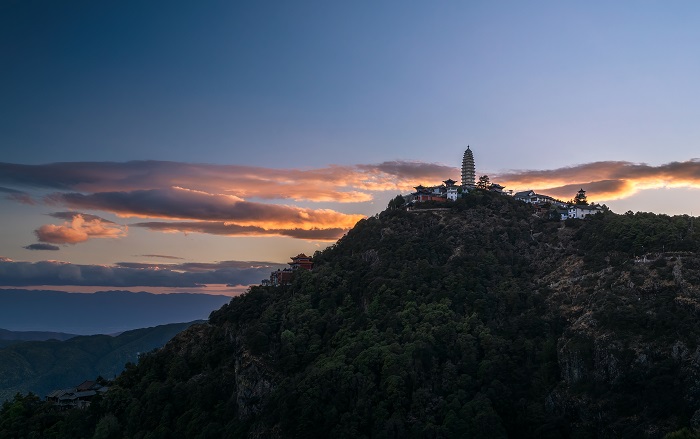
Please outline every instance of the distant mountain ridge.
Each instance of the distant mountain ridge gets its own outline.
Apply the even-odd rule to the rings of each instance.
[[[112,378],[123,370],[127,362],[137,362],[139,354],[147,352],[162,346],[175,335],[196,322],[163,325],[127,331],[115,337],[107,335],[77,336],[64,341],[55,340],[19,342],[11,346],[0,349],[0,402],[12,397],[16,392],[25,393],[31,391],[42,397],[53,389],[68,387],[88,379],[93,379],[100,375],[106,378]]]
[[[93,293],[70,293],[48,290],[0,289],[0,325],[9,331],[50,332],[86,335],[93,334],[111,334],[138,328],[149,327],[177,322],[186,322],[208,318],[211,311],[219,308],[230,301],[230,297],[204,294],[185,293],[171,294],[155,294],[144,292],[135,293],[126,291],[101,291]]]
[[[26,341],[37,341],[56,340],[63,341],[78,336],[75,334],[71,334],[59,332],[37,331],[12,331],[0,328],[0,348]]]

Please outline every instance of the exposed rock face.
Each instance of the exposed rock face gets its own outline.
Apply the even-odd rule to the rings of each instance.
[[[222,329],[208,324],[200,324],[193,326],[177,335],[163,350],[163,355],[170,355],[182,359],[188,364],[198,363],[210,353],[215,350],[220,350],[222,345],[226,346],[229,358],[225,363],[227,373],[221,374],[214,370],[205,371],[194,376],[189,380],[198,381],[212,380],[212,376],[219,375],[223,385],[233,388],[231,398],[236,401],[238,417],[245,420],[259,413],[266,402],[266,398],[273,388],[274,373],[270,368],[260,357],[253,354],[244,345],[239,336],[228,327]],[[227,383],[222,381],[233,381]]]
[[[234,368],[236,384],[236,400],[239,411],[239,415],[242,419],[246,419],[260,412],[265,402],[265,398],[271,391],[273,386],[271,378],[271,374],[268,369],[262,361],[245,350],[240,350],[236,355]]]
[[[639,400],[627,402],[644,405],[643,399],[653,399],[655,390],[660,395],[668,391],[668,386],[678,388],[682,393],[675,395],[681,403],[672,404],[670,418],[681,416],[690,406],[693,419],[698,419],[700,380],[700,346],[692,333],[685,333],[677,324],[679,319],[685,319],[689,324],[698,317],[697,287],[683,280],[686,276],[695,277],[695,272],[686,273],[683,266],[698,264],[695,254],[665,254],[643,263],[631,260],[621,267],[581,275],[581,257],[570,256],[546,278],[553,294],[548,297],[551,313],[566,317],[568,324],[557,344],[561,381],[545,402],[547,409],[567,416],[578,429],[597,432],[603,437],[618,437],[634,425],[641,427],[647,437],[662,437],[670,427],[649,420],[655,415],[639,416],[646,411],[643,406],[628,415],[621,411],[618,391],[629,391],[628,386],[639,386]]]
[[[561,338],[559,342],[558,354],[561,377],[568,387],[590,378],[592,365],[591,362],[591,353],[589,344],[589,340],[575,340]]]

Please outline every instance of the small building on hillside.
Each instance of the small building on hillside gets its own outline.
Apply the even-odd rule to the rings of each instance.
[[[445,191],[446,199],[452,201],[456,201],[459,196],[459,188],[456,184],[457,182],[451,179],[448,179],[443,182],[445,186]]]
[[[292,258],[291,256],[292,262],[289,262],[290,268],[280,269],[271,273],[269,282],[264,283],[265,286],[278,286],[287,284],[291,282],[294,272],[298,270],[313,270],[313,263],[312,258],[302,253]]]
[[[560,220],[561,221],[568,219],[568,208],[558,207],[555,210],[555,212],[556,218]]]
[[[447,200],[446,195],[442,193],[441,186],[426,187],[422,185],[417,185],[419,186],[414,187],[417,191],[409,195],[408,199],[408,203],[420,203],[430,201],[436,201],[441,202]]]
[[[531,203],[533,198],[536,194],[534,191],[530,190],[526,191],[517,192],[513,195],[514,199],[527,203]]]
[[[455,184],[458,183],[451,179],[447,179],[440,185],[427,187],[422,185],[415,186],[416,191],[405,197],[407,203],[419,203],[431,201],[443,202],[448,201],[455,201],[459,198],[460,194],[459,186]]]
[[[273,271],[270,276],[270,280],[269,285],[272,286],[277,286],[284,285],[288,284],[291,280],[293,274],[291,269],[287,268],[281,270]]]
[[[567,204],[550,196],[536,193],[532,190],[525,191],[518,192],[513,195],[514,199],[530,204],[537,205],[542,205],[548,203],[552,205],[562,207]]]
[[[568,206],[568,218],[584,219],[588,216],[596,214],[603,211],[603,208],[599,205],[593,204],[587,205],[576,204]]]
[[[45,400],[54,404],[62,408],[87,408],[96,395],[103,394],[109,390],[109,387],[100,384],[95,381],[87,380],[73,388],[59,389],[53,391],[46,395]]]
[[[312,258],[302,253],[294,257],[291,257],[292,261],[288,263],[292,270],[300,269],[311,270],[313,267],[313,263]]]
[[[497,183],[493,183],[489,185],[488,189],[493,192],[500,193],[498,194],[502,194],[504,193],[504,189],[505,187]]]

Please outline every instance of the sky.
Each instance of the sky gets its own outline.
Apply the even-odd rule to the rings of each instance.
[[[567,200],[582,186],[592,201],[606,204],[619,214],[628,210],[697,215],[700,210],[700,85],[700,58],[695,47],[700,38],[700,3],[688,1],[561,2],[557,1],[327,2],[228,2],[52,1],[8,0],[0,3],[0,189],[0,287],[47,287],[82,292],[113,287],[151,291],[211,291],[234,295],[286,264],[291,256],[323,249],[344,234],[356,221],[384,210],[388,200],[418,184],[436,184],[448,178],[459,180],[459,166],[467,144],[474,151],[477,172],[515,191],[531,189]]]

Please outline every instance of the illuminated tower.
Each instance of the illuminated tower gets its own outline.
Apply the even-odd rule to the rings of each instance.
[[[468,145],[466,152],[465,150],[462,163],[461,179],[463,188],[472,189],[475,185],[475,167],[473,154]]]

